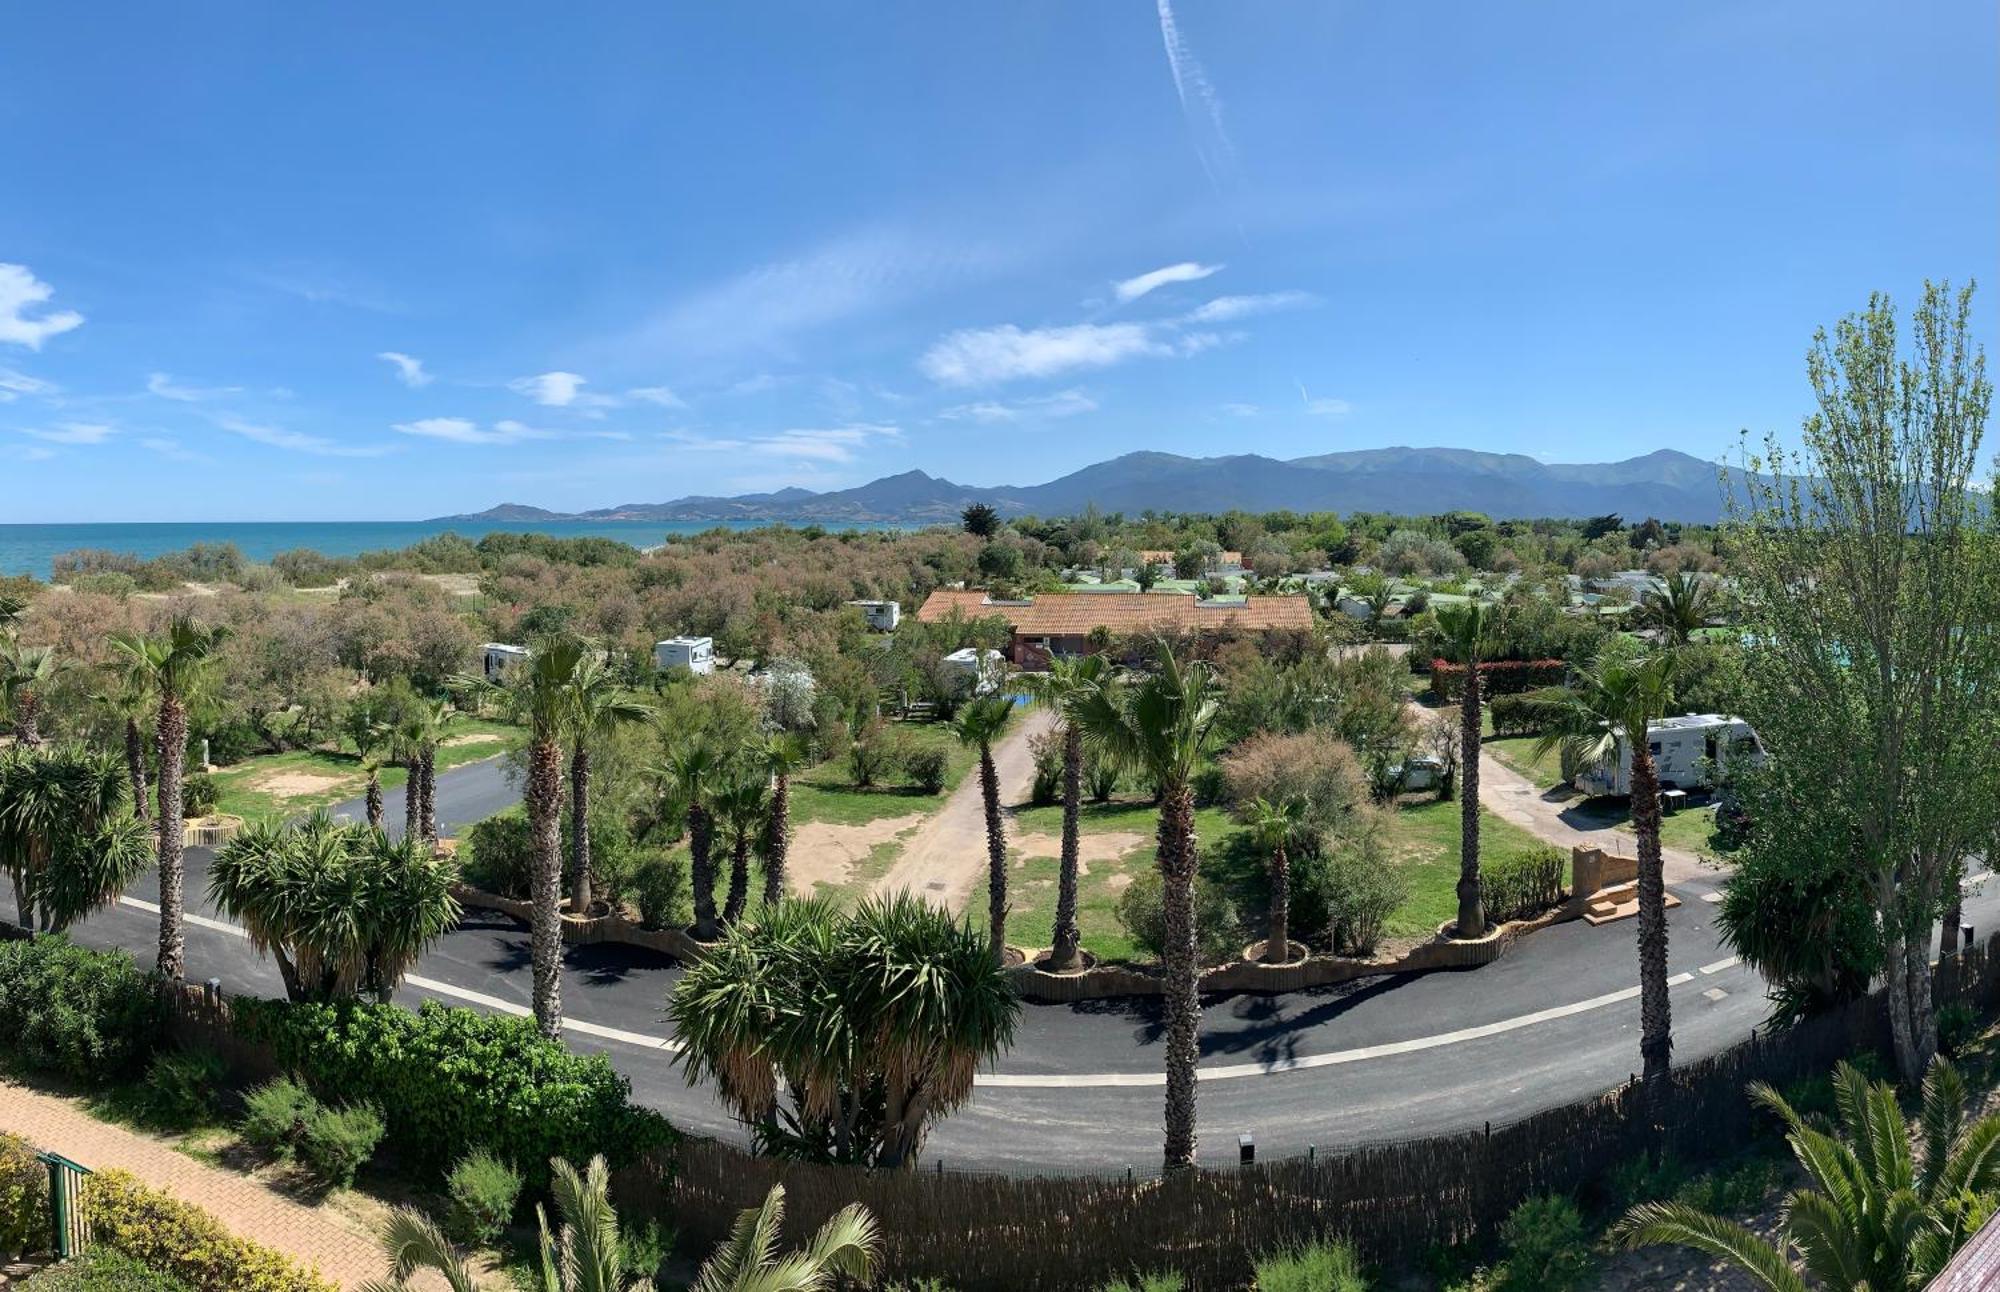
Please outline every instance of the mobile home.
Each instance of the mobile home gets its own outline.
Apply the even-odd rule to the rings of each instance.
[[[899,624],[901,611],[900,603],[894,600],[854,600],[844,604],[861,609],[868,628],[878,631],[894,631]]]
[[[1754,730],[1744,720],[1724,714],[1685,714],[1648,724],[1649,748],[1661,789],[1709,789],[1711,769],[1738,760],[1751,767],[1761,764],[1765,753]],[[1589,795],[1629,795],[1631,788],[1631,753],[1621,736],[1614,756],[1578,774],[1575,787]]]
[[[943,667],[956,679],[963,695],[984,695],[996,689],[1005,674],[1006,658],[1000,651],[967,647],[945,655],[942,661]]]
[[[679,636],[655,642],[654,653],[656,668],[661,672],[682,671],[699,675],[713,674],[715,666],[713,641],[711,637]]]
[[[529,648],[518,645],[490,642],[482,645],[482,670],[487,681],[497,683],[515,666],[526,662],[530,656]]]

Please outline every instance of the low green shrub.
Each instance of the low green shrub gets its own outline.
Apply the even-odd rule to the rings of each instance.
[[[1184,1276],[1168,1271],[1148,1274],[1136,1275],[1131,1279],[1105,1285],[1099,1292],[1182,1292],[1186,1285]]]
[[[38,1158],[35,1151],[26,1141],[12,1135],[0,1134],[0,1256],[16,1257],[46,1248],[50,1236],[48,1205],[48,1168]]]
[[[1769,1157],[1753,1157],[1731,1168],[1703,1174],[1683,1182],[1671,1192],[1674,1199],[1705,1213],[1725,1216],[1742,1214],[1758,1210],[1772,1192],[1782,1185],[1785,1173],[1780,1163]]]
[[[1543,847],[1521,855],[1506,858],[1481,868],[1481,900],[1486,917],[1493,922],[1533,918],[1562,901],[1569,860],[1562,850],[1552,847]]]
[[[862,788],[872,787],[879,780],[893,773],[903,763],[905,752],[901,744],[878,718],[865,726],[854,737],[847,751],[849,772],[854,784]]]
[[[93,1241],[120,1251],[144,1266],[163,1272],[202,1292],[337,1292],[335,1285],[277,1252],[233,1235],[210,1213],[146,1186],[125,1171],[104,1170],[84,1178],[83,1197],[91,1219]]]
[[[1163,881],[1156,870],[1146,869],[1120,894],[1115,911],[1119,922],[1133,942],[1154,959],[1162,958],[1165,945]],[[1236,913],[1224,887],[1203,875],[1196,880],[1195,899],[1198,952],[1204,964],[1222,963],[1241,954]]]
[[[351,1188],[356,1173],[373,1155],[383,1136],[385,1128],[382,1115],[372,1104],[356,1103],[338,1107],[319,1106],[306,1122],[298,1153],[310,1171],[328,1186]]]
[[[1952,1001],[1938,1008],[1935,1017],[1939,1051],[1947,1057],[1953,1057],[1980,1035],[1981,1029],[1977,1013],[1969,1003],[1962,1001]]]
[[[649,929],[682,927],[693,921],[692,890],[687,857],[677,854],[663,854],[643,858],[637,866],[629,887],[643,926]]]
[[[1566,1292],[1581,1285],[1591,1271],[1590,1241],[1577,1208],[1568,1198],[1552,1195],[1540,1195],[1521,1202],[1502,1225],[1501,1238],[1507,1252],[1504,1270],[1496,1285],[1503,1292]]]
[[[1290,1248],[1261,1259],[1255,1264],[1255,1287],[1258,1292],[1368,1292],[1369,1286],[1353,1248],[1345,1242],[1329,1242]]]
[[[515,1210],[523,1184],[522,1176],[505,1162],[483,1149],[476,1149],[459,1160],[447,1175],[446,1186],[451,1202],[447,1226],[452,1235],[462,1242],[475,1245],[489,1245],[508,1224]]]
[[[675,1245],[676,1233],[669,1227],[664,1227],[656,1220],[649,1219],[641,1224],[621,1224],[619,1240],[621,1261],[624,1269],[636,1276],[657,1279]]]
[[[517,808],[510,808],[473,824],[462,837],[460,852],[461,871],[465,882],[475,888],[514,899],[528,898],[533,849],[525,812]]]
[[[1379,835],[1371,832],[1340,840],[1318,858],[1302,858],[1298,886],[1323,912],[1323,926],[1329,946],[1338,954],[1365,956],[1373,953],[1388,918],[1404,903],[1410,886],[1402,869],[1388,861]]]
[[[1539,734],[1543,724],[1542,711],[1527,694],[1502,694],[1493,696],[1485,703],[1492,722],[1492,736],[1496,738],[1522,737]]]
[[[1061,801],[1065,763],[1063,735],[1059,729],[1051,729],[1034,735],[1030,740],[1030,748],[1033,760],[1033,771],[1029,799],[1030,804],[1036,806],[1051,805]]]
[[[249,1092],[244,1098],[244,1112],[237,1129],[243,1139],[264,1152],[282,1160],[292,1160],[303,1137],[306,1125],[320,1104],[305,1086],[293,1078],[281,1076]]]
[[[213,777],[205,772],[193,772],[184,777],[182,787],[183,816],[189,818],[206,816],[215,811],[220,797],[220,790]]]
[[[154,1269],[112,1248],[98,1246],[69,1261],[43,1269],[21,1284],[21,1292],[196,1292],[181,1280]]]
[[[928,746],[912,750],[904,759],[903,772],[911,785],[928,795],[940,794],[946,782],[950,758],[944,749]]]
[[[155,1055],[137,1092],[138,1109],[145,1123],[161,1130],[182,1131],[209,1121],[216,1112],[217,1097],[225,1078],[225,1066],[217,1056],[205,1051],[180,1051]]]
[[[88,950],[57,935],[0,943],[0,1033],[12,1058],[28,1067],[55,1072],[84,1082],[105,1082],[132,1074],[151,1055],[161,1035],[161,1004],[148,977],[140,973],[127,953]]]
[[[671,1138],[671,1129],[658,1115],[630,1104],[628,1084],[602,1055],[579,1055],[539,1034],[531,1020],[427,1003],[416,1014],[397,1006],[357,1002],[321,1004],[242,999],[235,1004],[238,1027],[248,1039],[270,1045],[281,1064],[298,1073],[326,1098],[367,1098],[381,1106],[401,1157],[440,1176],[472,1148],[506,1143],[534,1188],[546,1181],[548,1159],[559,1154],[578,1161],[601,1152],[616,1166]]]

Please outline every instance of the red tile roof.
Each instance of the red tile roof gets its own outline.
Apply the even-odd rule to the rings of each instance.
[[[1007,619],[1017,635],[1027,637],[1084,636],[1099,625],[1116,633],[1165,630],[1195,630],[1233,625],[1246,630],[1311,629],[1313,621],[1310,605],[1304,596],[1249,596],[1239,603],[1204,604],[1189,594],[1108,592],[1040,594],[1027,603],[990,603],[984,591],[941,589],[932,592],[917,613],[919,621],[934,622],[957,610],[967,619],[998,615]]]

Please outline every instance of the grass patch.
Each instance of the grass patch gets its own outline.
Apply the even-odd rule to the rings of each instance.
[[[1723,847],[1715,837],[1716,809],[1713,805],[1699,807],[1689,807],[1662,817],[1661,841],[1664,847],[1700,854],[1725,855],[1732,849]],[[1618,829],[1631,834],[1632,828],[1629,818],[1619,824]]]
[[[1406,800],[1389,809],[1388,842],[1391,854],[1400,864],[1411,885],[1408,897],[1384,925],[1388,936],[1426,936],[1435,932],[1437,926],[1456,917],[1462,806],[1456,801],[1425,800]],[[1485,865],[1544,849],[1547,845],[1528,832],[1482,809],[1480,832],[1481,863]]]
[[[950,728],[942,723],[895,723],[890,728],[909,750],[940,747],[947,752],[948,762],[944,788],[938,795],[928,795],[906,784],[900,769],[891,772],[874,786],[864,788],[853,784],[846,755],[836,756],[796,775],[791,782],[791,811],[794,821],[857,825],[880,819],[936,810],[964,778],[976,760],[975,752],[960,745]]]
[[[1562,782],[1560,753],[1552,749],[1537,757],[1536,748],[1539,738],[1531,736],[1501,738],[1486,737],[1482,742],[1482,751],[1489,752],[1501,764],[1527,778],[1538,788],[1547,789]]]
[[[358,797],[364,791],[367,779],[359,758],[345,743],[253,757],[212,773],[219,792],[218,811],[254,821],[284,820]],[[446,739],[458,742],[439,747],[435,764],[440,772],[502,753],[522,743],[522,729],[492,720],[466,717],[451,724]],[[384,766],[380,778],[385,792],[402,788],[408,772],[399,766]]]

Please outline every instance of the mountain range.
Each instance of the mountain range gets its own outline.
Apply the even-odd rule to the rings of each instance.
[[[1724,515],[1727,487],[1741,485],[1736,472],[1671,449],[1611,463],[1557,465],[1526,456],[1459,449],[1402,447],[1330,453],[1284,460],[1251,454],[1198,458],[1142,450],[1095,464],[1038,485],[965,486],[914,469],[847,489],[819,492],[798,488],[725,497],[696,495],[659,503],[629,503],[577,513],[562,513],[510,502],[481,513],[438,518],[450,522],[568,520],[851,522],[952,523],[970,503],[987,503],[1006,516],[1076,514],[1091,506],[1108,513],[1318,510],[1424,514],[1470,509],[1497,519],[1586,517],[1605,514],[1699,523],[1716,521]]]

